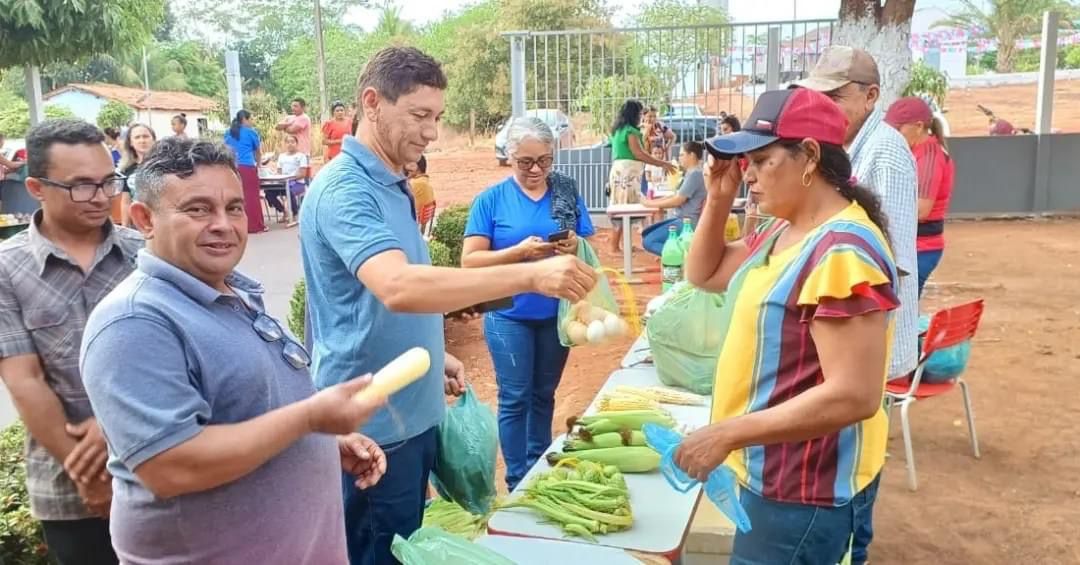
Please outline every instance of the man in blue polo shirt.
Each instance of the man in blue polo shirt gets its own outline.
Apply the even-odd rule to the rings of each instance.
[[[358,129],[355,137],[345,137],[342,153],[319,172],[302,205],[301,239],[313,341],[313,369],[317,386],[324,389],[354,375],[372,372],[412,346],[425,347],[432,355],[432,368],[426,376],[390,397],[387,409],[379,411],[361,431],[379,443],[387,454],[389,474],[375,487],[362,492],[346,480],[344,486],[346,533],[352,565],[395,563],[389,547],[395,533],[407,537],[420,526],[428,479],[436,451],[436,428],[445,414],[444,392],[459,393],[464,387],[462,363],[445,354],[442,313],[527,291],[580,301],[596,283],[596,272],[575,257],[565,256],[537,262],[480,269],[432,268],[426,244],[418,229],[415,209],[402,167],[417,161],[428,144],[437,138],[438,123],[443,112],[446,78],[437,62],[415,48],[391,47],[378,52],[367,64],[358,81]]]
[[[234,270],[246,246],[247,227],[242,186],[230,150],[217,143],[171,138],[158,142],[140,166],[140,189],[131,210],[133,220],[147,240],[147,249],[138,254],[136,271],[104,298],[88,319],[82,346],[81,369],[89,399],[107,442],[114,492],[110,526],[114,548],[122,563],[343,565],[347,562],[339,482],[343,468],[358,489],[373,486],[385,470],[385,458],[377,444],[352,432],[375,411],[382,401],[362,402],[352,398],[369,380],[355,379],[316,394],[307,369],[310,358],[302,346],[263,309],[262,286]]]

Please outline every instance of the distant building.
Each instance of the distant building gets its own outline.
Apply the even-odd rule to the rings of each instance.
[[[103,83],[81,84],[73,83],[44,95],[46,106],[54,105],[66,107],[78,117],[95,124],[99,113],[109,101],[118,101],[132,108],[134,112],[134,121],[146,124],[153,128],[159,137],[171,136],[171,121],[174,115],[184,113],[187,120],[186,134],[191,137],[199,137],[212,130],[222,130],[224,126],[211,120],[210,113],[217,105],[214,100],[185,92],[165,91],[152,91]]]

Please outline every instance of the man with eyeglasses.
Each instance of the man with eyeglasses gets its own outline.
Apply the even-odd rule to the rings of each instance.
[[[105,467],[106,445],[86,394],[78,364],[80,339],[90,312],[102,298],[132,272],[134,257],[144,242],[137,232],[110,223],[110,203],[123,186],[123,179],[117,176],[101,130],[80,120],[50,120],[33,127],[27,135],[28,176],[25,183],[28,193],[42,204],[27,229],[0,244],[0,373],[28,432],[27,483],[32,516],[41,521],[50,555],[62,564],[117,564],[109,536],[107,520],[112,496],[111,479]]]
[[[343,565],[347,563],[340,486],[342,469],[361,491],[377,483],[387,468],[383,452],[368,438],[353,433],[385,400],[362,401],[353,398],[370,380],[358,377],[316,393],[307,368],[311,360],[304,347],[264,310],[262,285],[236,271],[248,238],[242,185],[230,149],[218,143],[173,138],[158,142],[140,165],[140,187],[131,211],[134,223],[147,238],[147,248],[138,254],[136,271],[101,302],[89,319],[83,341],[82,365],[87,392],[109,444],[109,469],[116,479],[110,530],[115,549],[124,562],[151,563]]]

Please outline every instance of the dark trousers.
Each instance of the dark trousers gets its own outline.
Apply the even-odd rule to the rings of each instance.
[[[108,520],[93,518],[89,519],[62,521],[43,521],[42,524],[49,555],[61,565],[116,565],[119,561],[112,547]]]
[[[943,255],[943,250],[934,250],[930,251],[921,251],[917,253],[918,271],[918,296],[921,297],[926,283],[938,265]]]
[[[351,565],[385,565],[398,563],[389,549],[395,534],[407,538],[421,526],[426,500],[429,475],[434,465],[437,446],[437,428],[433,427],[420,435],[402,442],[381,446],[387,456],[387,472],[376,485],[365,490],[355,488],[355,477],[343,473],[343,485],[347,548]]]

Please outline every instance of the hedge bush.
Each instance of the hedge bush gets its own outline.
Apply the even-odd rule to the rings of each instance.
[[[0,432],[0,563],[8,565],[45,565],[50,564],[40,523],[31,516],[26,485],[25,448],[26,434],[22,424],[15,424]]]
[[[305,320],[306,298],[306,284],[304,279],[300,279],[294,287],[293,291],[289,304],[289,312],[287,323],[290,330],[299,340],[303,341],[305,338]]]
[[[438,215],[432,233],[432,241],[442,243],[450,252],[450,264],[445,266],[459,267],[460,263],[464,236],[470,208],[464,205],[455,205],[448,208]]]

